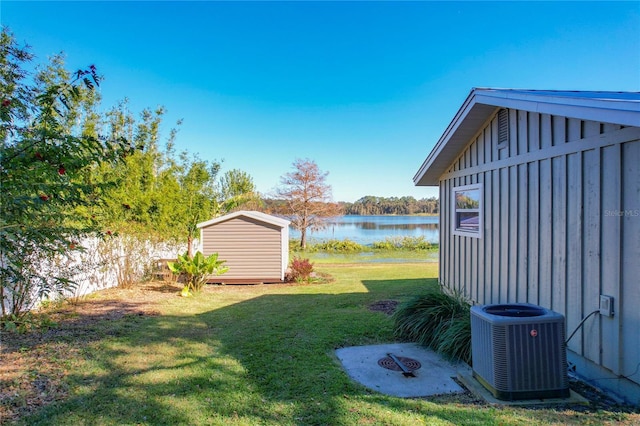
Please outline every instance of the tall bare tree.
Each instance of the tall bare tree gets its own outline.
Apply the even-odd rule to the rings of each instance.
[[[340,206],[332,201],[332,187],[325,182],[329,172],[322,172],[314,161],[307,159],[296,159],[293,164],[294,171],[288,173],[281,177],[281,186],[277,191],[277,196],[286,202],[287,208],[286,215],[294,228],[301,232],[300,245],[302,249],[306,248],[306,236],[307,230],[311,231],[321,229],[327,225],[327,219],[340,215],[341,211]]]

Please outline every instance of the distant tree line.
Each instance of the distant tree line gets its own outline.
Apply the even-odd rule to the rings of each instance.
[[[439,201],[436,197],[426,198],[418,200],[411,196],[397,197],[387,197],[365,196],[352,203],[341,203],[345,215],[401,215],[424,214],[439,214]]]
[[[334,212],[338,215],[403,215],[424,214],[435,215],[439,214],[439,200],[435,197],[421,199],[417,200],[413,197],[409,196],[399,197],[386,197],[366,196],[352,203],[348,202],[340,202],[336,203],[338,208]],[[265,213],[277,215],[282,215],[287,209],[287,204],[286,200],[274,198],[263,198],[261,209]]]

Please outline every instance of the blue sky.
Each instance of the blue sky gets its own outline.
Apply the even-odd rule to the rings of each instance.
[[[437,196],[437,188],[413,187],[412,178],[473,87],[543,89],[640,91],[640,2],[286,2],[29,2],[1,1],[0,20],[20,41],[29,43],[40,61],[63,50],[70,71],[94,64],[105,78],[101,88],[105,110],[127,96],[132,112],[163,105],[168,110],[164,132],[165,136],[178,119],[183,119],[176,145],[209,160],[223,160],[223,171],[236,168],[251,174],[260,192],[270,194],[296,158],[312,158],[328,176],[335,201],[353,201],[365,195],[430,197]]]

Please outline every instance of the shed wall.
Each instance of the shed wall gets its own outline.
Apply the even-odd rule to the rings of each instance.
[[[202,228],[202,241],[203,254],[208,255],[215,252],[219,253],[219,259],[226,260],[226,265],[230,270],[220,277],[220,281],[234,280],[277,281],[284,279],[283,261],[282,234],[283,229],[277,225],[263,222],[244,216],[240,216]]]
[[[638,369],[640,362],[640,287],[638,280],[640,273],[640,129],[518,110],[509,110],[509,142],[502,150],[497,147],[498,116],[491,117],[440,180],[441,220],[440,280],[446,287],[460,291],[475,303],[529,302],[547,307],[565,315],[568,335],[574,330],[583,318],[598,308],[599,294],[613,295],[616,314],[611,318],[598,315],[591,317],[571,340],[568,347],[572,352],[618,375],[630,376],[630,380],[640,384]],[[482,182],[484,194],[484,230],[482,238],[454,236],[451,231],[451,193],[453,187]]]

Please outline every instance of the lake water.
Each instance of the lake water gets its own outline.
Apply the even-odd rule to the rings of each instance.
[[[369,245],[378,241],[383,241],[388,237],[424,237],[426,241],[437,244],[439,236],[439,216],[370,216],[348,215],[334,219],[330,222],[328,227],[323,230],[307,233],[307,241],[311,243],[320,241],[349,239],[360,244]],[[290,237],[296,240],[301,236],[297,230],[290,229]]]

